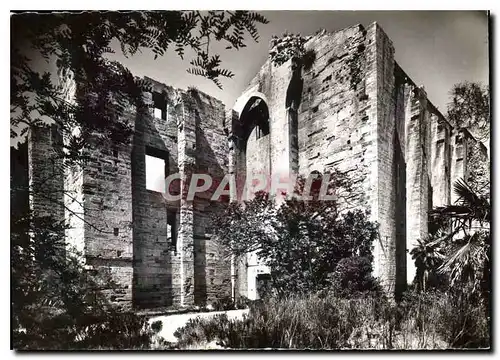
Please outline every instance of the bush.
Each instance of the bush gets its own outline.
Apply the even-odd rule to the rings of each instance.
[[[284,299],[269,299],[251,304],[249,315],[240,320],[228,319],[227,315],[220,315],[207,319],[194,318],[175,332],[179,348],[202,348],[208,344],[214,342],[223,347],[236,349],[241,348],[348,349],[437,349],[464,347],[489,347],[488,323],[480,307],[475,307],[469,302],[464,302],[454,295],[447,293],[421,293],[411,292],[404,295],[402,301],[397,304],[376,293],[368,293],[353,299],[338,298],[330,295],[298,297],[291,297]]]
[[[50,317],[47,312],[39,316],[31,329],[22,329],[18,328],[13,330],[14,349],[19,350],[69,350],[92,349],[147,349],[152,344],[154,333],[144,318],[138,316],[131,312],[121,312],[109,311],[108,313],[84,314],[74,317],[66,312],[53,313]]]
[[[236,309],[235,303],[233,301],[231,297],[232,296],[224,296],[213,303],[213,309],[217,311],[221,311],[232,310]]]
[[[257,302],[259,301],[257,300],[251,300],[244,296],[239,296],[236,300],[235,305],[236,309],[246,309],[248,308]]]
[[[179,339],[178,346],[182,348],[190,347],[215,341],[222,346],[232,348],[291,348],[332,349],[349,347],[349,337],[355,328],[361,326],[369,315],[369,310],[376,309],[378,301],[368,298],[361,298],[351,302],[331,297],[323,298],[316,296],[301,298],[291,297],[279,300],[271,299],[255,303],[251,306],[249,315],[242,320],[230,320],[223,314],[210,319],[193,319],[182,328],[176,331],[175,336]]]
[[[372,290],[374,283],[370,279],[373,244],[377,237],[377,225],[369,220],[369,213],[357,210],[340,213],[338,200],[322,200],[314,197],[316,193],[311,188],[311,200],[306,201],[296,197],[289,197],[279,205],[266,193],[257,193],[253,199],[245,202],[229,204],[224,215],[215,218],[216,237],[221,246],[228,249],[234,256],[238,257],[253,253],[266,265],[271,269],[269,281],[270,288],[264,292],[284,296],[314,293],[331,285],[332,281],[331,277],[341,260],[346,267],[350,263],[362,272],[355,288],[359,290]],[[335,173],[329,179],[331,188],[342,188],[350,185],[344,174]],[[302,183],[298,182],[297,191],[300,195]],[[361,257],[365,260],[347,260],[346,259]],[[338,281],[343,282],[344,277]]]
[[[161,321],[159,320],[157,321],[156,321],[151,324],[151,328],[153,332],[157,333],[161,331],[163,326]]]
[[[11,254],[12,276],[12,336],[13,348],[17,350],[112,349],[136,349],[147,348],[152,344],[154,332],[149,326],[147,320],[129,311],[124,311],[111,303],[99,289],[119,288],[104,271],[94,274],[86,270],[80,261],[81,256],[66,246],[63,237],[65,226],[50,217],[28,216],[12,220],[13,229]],[[29,241],[22,241],[23,235],[29,231],[32,237]]]
[[[331,288],[336,297],[356,297],[366,292],[375,292],[382,293],[381,287],[372,275],[372,266],[370,261],[371,260],[365,257],[353,256],[354,257],[344,258],[340,260],[331,276]]]
[[[311,57],[310,52],[307,52],[304,45],[311,38],[302,36],[300,34],[296,34],[284,33],[282,37],[273,36],[270,42],[270,47],[269,54],[271,61],[275,66],[279,66],[285,63],[292,58],[301,59],[307,54]]]

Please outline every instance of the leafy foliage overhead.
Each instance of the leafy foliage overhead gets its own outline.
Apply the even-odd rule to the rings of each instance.
[[[97,133],[101,138],[119,144],[127,140],[131,132],[131,126],[123,118],[131,104],[140,108],[143,104],[141,95],[142,91],[149,90],[148,84],[135,78],[128,69],[117,62],[107,60],[105,55],[115,52],[113,45],[116,41],[125,56],[134,55],[144,49],[151,49],[155,57],[162,56],[171,48],[183,59],[186,48],[195,53],[188,72],[208,78],[221,88],[220,78],[235,76],[230,70],[222,68],[219,54],[210,54],[210,44],[214,42],[225,42],[228,49],[239,49],[245,46],[245,36],[249,35],[253,40],[258,41],[257,24],[267,24],[267,20],[261,14],[245,11],[163,11],[159,12],[145,11],[141,12],[94,12],[14,15],[11,19],[11,137],[23,136],[31,126],[43,125],[49,119],[58,124],[69,141],[65,145],[65,155],[74,159],[81,156],[80,151],[90,134]],[[74,100],[64,98],[58,85],[51,82],[51,74],[47,72],[40,74],[33,69],[32,62],[39,54],[47,61],[55,61],[61,75],[70,76],[78,85]],[[78,136],[71,133],[77,125],[80,130]]]

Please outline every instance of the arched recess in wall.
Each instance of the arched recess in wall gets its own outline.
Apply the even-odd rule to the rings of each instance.
[[[270,130],[269,123],[269,111],[267,105],[263,99],[259,97],[255,96],[249,99],[244,108],[240,116],[240,122],[243,127],[243,132],[245,143],[246,144],[250,135],[255,127],[257,139],[269,134]]]
[[[236,127],[233,127],[234,134],[236,162],[235,166],[238,192],[238,197],[240,198],[247,176],[247,146],[249,142],[259,141],[259,144],[264,143],[258,140],[270,135],[270,131],[269,110],[267,104],[264,99],[258,96],[250,96],[240,113],[239,121]],[[266,143],[270,144],[269,137]],[[255,138],[250,139],[251,134]]]
[[[259,98],[263,100],[267,105],[269,102],[266,96],[266,95],[261,92],[255,90],[251,90],[251,91],[246,92],[239,97],[233,107],[233,110],[237,112],[238,114],[242,114],[243,111],[248,104],[249,101],[253,98]]]

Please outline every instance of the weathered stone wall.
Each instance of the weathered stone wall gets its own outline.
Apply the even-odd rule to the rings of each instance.
[[[368,93],[376,112],[372,116],[376,117],[377,164],[376,205],[371,201],[372,212],[377,215],[372,217],[379,223],[379,240],[375,245],[374,253],[375,259],[374,272],[388,292],[393,293],[396,289],[396,275],[399,270],[397,264],[396,219],[396,202],[394,182],[396,178],[394,162],[395,148],[394,140],[396,136],[395,109],[394,50],[392,42],[378,25],[374,24],[368,29],[368,36],[371,41],[370,46],[376,54],[369,69],[375,73],[369,75],[376,86],[376,90]]]
[[[400,110],[401,116],[404,116],[404,140],[402,144],[405,164],[404,176],[406,196],[398,201],[406,202],[406,219],[405,244],[406,260],[403,259],[403,251],[397,251],[401,256],[400,263],[405,263],[406,283],[412,283],[416,272],[415,264],[410,253],[418,242],[426,238],[428,234],[429,211],[436,206],[442,206],[450,203],[451,134],[452,128],[444,117],[428,99],[424,89],[416,85],[397,64],[396,69],[396,77],[402,85],[401,100],[404,104],[404,109]],[[400,212],[396,211],[396,219]]]
[[[228,172],[228,145],[224,128],[225,108],[222,102],[211,97],[202,92],[194,90],[190,92],[190,107],[194,113],[195,135],[196,142],[195,157],[196,172],[202,174],[209,174],[213,180],[211,187],[206,192],[196,193],[193,203],[194,217],[193,221],[194,251],[194,300],[196,304],[203,304],[212,303],[222,298],[231,296],[231,284],[230,259],[224,249],[220,247],[213,237],[213,217],[218,215],[223,209],[224,198],[211,200],[213,195],[223,178]]]
[[[375,118],[369,116],[369,112],[377,108],[368,102],[376,100],[373,95],[370,99],[367,93],[374,84],[369,82],[367,75],[367,61],[376,54],[367,51],[368,42],[365,30],[359,26],[354,26],[333,34],[322,33],[310,40],[306,45],[308,49],[315,49],[316,59],[311,69],[303,74],[304,83],[301,103],[298,114],[298,130],[299,172],[305,176],[314,171],[324,172],[336,169],[348,174],[356,190],[349,199],[345,199],[347,207],[366,206],[373,186],[367,182],[372,171],[372,162],[375,158]]]
[[[457,180],[466,178],[467,174],[467,149],[467,133],[466,133],[460,129],[453,129],[452,134],[452,142],[453,146],[452,155],[451,176],[451,180],[452,188]],[[458,197],[452,189],[451,194],[451,203],[455,203]]]
[[[59,134],[55,125],[43,127],[34,127],[29,130],[28,141],[28,153],[29,185],[31,190],[30,199],[30,208],[36,216],[51,216],[55,219],[64,219],[64,200],[63,191],[64,187],[63,168],[63,164],[57,150],[62,139]]]
[[[165,98],[171,100],[166,102],[166,120],[155,119],[153,109],[139,109],[134,119],[135,125],[132,143],[132,171],[131,175],[133,227],[134,273],[134,306],[139,307],[162,307],[181,304],[180,263],[181,252],[177,249],[167,226],[167,215],[171,213],[177,219],[178,204],[169,204],[161,193],[146,189],[146,155],[153,155],[163,159],[166,164],[165,169],[169,174],[178,172],[177,126],[179,109],[173,102],[177,95],[174,89],[148,79],[152,82],[153,91],[163,94]],[[152,93],[146,93],[143,98],[148,106],[152,106]],[[165,180],[157,179],[160,183]]]
[[[258,139],[256,138],[255,129],[250,135],[247,144],[246,166],[247,176],[254,180],[254,184],[250,184],[247,188],[247,196],[250,196],[253,190],[250,185],[258,186],[260,187],[260,181],[263,181],[269,177],[270,171],[270,149],[271,145],[270,140],[270,135],[267,135]],[[256,182],[259,181],[259,186]]]
[[[100,144],[88,147],[89,161],[84,164],[82,185],[83,189],[84,210],[85,254],[86,264],[90,266],[97,271],[110,276],[115,281],[104,292],[109,295],[110,300],[124,307],[130,307],[132,298],[133,255],[132,208],[132,188],[131,184],[132,170],[130,154],[131,150],[131,145],[114,146],[110,144]]]
[[[333,33],[319,32],[306,43],[306,49],[315,51],[316,59],[311,67],[300,71],[300,81],[296,81],[292,61],[276,68],[268,60],[237,101],[234,109],[240,114],[253,95],[262,98],[270,109],[270,170],[273,175],[277,173],[307,175],[313,171],[325,172],[335,168],[348,174],[353,181],[355,192],[347,199],[342,199],[347,208],[360,207],[371,211],[371,219],[379,223],[379,238],[374,245],[375,273],[389,292],[402,291],[406,285],[408,265],[408,281],[412,280],[414,272],[413,261],[407,251],[412,249],[416,242],[427,235],[428,212],[432,206],[449,203],[452,172],[451,127],[427,98],[425,91],[415,85],[394,60],[394,50],[391,40],[375,22],[365,29],[359,24]],[[263,167],[263,154],[253,155],[248,151],[245,172],[254,171],[253,166]],[[296,120],[297,134],[295,142],[293,120]],[[454,167],[456,173],[460,167],[458,158]],[[248,287],[239,277],[240,288]],[[300,96],[295,95],[298,83],[300,87]],[[294,114],[293,101],[299,104]]]
[[[430,156],[431,160],[431,168],[430,168],[432,192],[432,207],[441,206],[450,204],[451,198],[450,183],[451,185],[451,137],[452,127],[442,115],[434,111],[431,116],[431,152]]]
[[[155,118],[152,113],[141,113],[136,122],[133,159],[134,221],[134,241],[136,301],[137,306],[159,306],[205,304],[223,296],[230,296],[230,269],[229,260],[225,260],[211,237],[211,216],[221,210],[220,204],[210,198],[218,183],[227,172],[227,143],[223,128],[225,110],[221,102],[193,89],[186,93],[148,79],[153,85],[153,91],[164,94],[167,108],[167,120]],[[166,201],[162,195],[146,189],[145,166],[145,155],[149,152],[156,154],[164,154],[169,174],[179,173],[182,180],[179,190],[183,197],[177,201]],[[192,173],[210,174],[216,180],[210,190],[196,196],[192,202],[186,199]],[[176,236],[170,236],[171,230],[166,216],[175,217]],[[152,101],[151,96],[146,94],[148,104]]]
[[[65,239],[67,246],[67,251],[69,251],[78,257],[83,265],[86,261],[85,256],[85,213],[83,187],[83,174],[84,176],[82,162],[75,162],[67,163],[63,170],[64,172],[64,208],[67,227],[65,233]],[[75,104],[76,85],[73,72],[68,69],[58,69],[58,78],[59,82],[58,87],[65,101]],[[71,139],[70,134],[61,134],[64,145],[68,147]],[[71,135],[77,135],[81,128],[77,127],[72,130]]]
[[[407,141],[406,146],[407,168],[407,186],[406,190],[407,204],[407,248],[409,252],[417,245],[417,241],[422,239],[427,235],[428,229],[428,200],[429,186],[430,182],[428,177],[427,158],[430,148],[428,143],[426,134],[429,127],[429,115],[427,111],[427,100],[425,92],[421,88],[413,87],[410,102],[410,111],[407,117],[406,126]],[[408,253],[407,258],[407,279],[410,284],[415,274],[415,266],[410,254]]]
[[[84,253],[84,262],[90,268],[113,280],[107,288],[101,290],[114,302],[123,307],[161,307],[211,302],[224,296],[230,296],[231,280],[229,260],[211,239],[211,216],[222,209],[221,205],[211,201],[208,193],[196,197],[194,201],[167,201],[161,193],[146,189],[146,154],[164,158],[167,165],[166,175],[178,173],[186,179],[177,190],[186,193],[189,185],[189,178],[192,173],[207,173],[220,180],[227,171],[227,140],[223,129],[225,109],[222,103],[200,92],[182,92],[149,79],[154,91],[162,94],[166,102],[166,120],[155,118],[152,109],[130,109],[126,116],[134,127],[134,133],[129,145],[95,144],[86,149],[91,159],[82,166],[67,168],[64,179],[61,164],[54,159],[53,138],[57,134],[49,129],[35,129],[30,138],[30,173],[36,188],[43,185],[45,190],[31,200],[32,206],[37,212],[56,213],[57,218],[64,219],[63,200],[66,207],[66,218],[70,227],[66,232],[67,241]],[[60,207],[55,206],[45,198],[47,194],[61,197]],[[152,94],[145,94],[146,104],[151,104]]]
[[[246,182],[251,187],[255,175],[267,177],[268,187],[274,195],[280,189],[287,190],[291,179],[297,170],[297,151],[291,151],[290,143],[297,140],[293,136],[294,129],[290,128],[288,110],[286,106],[286,93],[292,77],[291,64],[290,62],[280,67],[274,67],[268,60],[237,101],[233,112],[229,114],[226,121],[231,149],[229,155],[229,169],[235,177],[238,190],[238,194],[242,193]],[[235,287],[235,297],[242,296],[253,299],[257,297],[255,277],[260,268],[255,260],[255,256],[247,256],[235,261],[234,265]],[[263,102],[269,118],[269,134],[264,136],[257,140],[255,128],[251,117],[247,116],[250,107],[255,99],[259,99]],[[246,197],[251,197],[252,189],[247,189]],[[239,197],[234,193],[232,200]]]
[[[408,85],[408,78],[396,62],[394,69],[395,85],[395,122],[394,145],[394,175],[393,179],[395,198],[395,206],[396,246],[395,250],[396,254],[396,286],[397,294],[406,288],[406,281],[407,255],[406,251],[407,225],[407,214],[406,210],[407,202],[406,195],[407,173],[406,140],[406,125],[407,115],[410,105],[411,86]]]
[[[353,122],[361,122],[358,112],[359,107],[363,108],[366,101],[362,84],[356,89],[358,80],[354,79],[363,68],[364,34],[359,25],[333,34],[321,33],[310,40],[305,46],[316,51],[316,60],[310,69],[296,71],[292,60],[279,67],[274,66],[269,60],[265,63],[238,100],[234,108],[240,116],[249,100],[256,96],[266,102],[269,112],[270,134],[256,143],[251,134],[246,151],[246,167],[236,166],[236,176],[240,172],[246,172],[247,176],[253,173],[270,173],[274,186],[270,187],[273,194],[280,188],[287,188],[297,173],[307,176],[313,170],[324,171],[346,158],[344,171],[350,171],[353,177],[359,176],[354,161],[348,164],[354,155],[353,148],[362,136],[351,143],[349,126]],[[238,290],[241,295],[248,296],[248,287],[254,288],[255,277],[253,264],[249,264],[247,259],[238,265]],[[241,137],[233,124],[233,133],[236,138]],[[247,269],[246,262],[253,267]],[[334,133],[340,138],[335,140]],[[332,154],[338,156],[332,159]]]
[[[142,232],[137,231],[134,240],[134,256],[136,260],[134,268],[135,276],[134,299],[137,307],[165,307],[180,303],[180,288],[176,292],[173,288],[173,278],[177,276],[173,268],[177,254],[167,231],[167,209],[163,195],[152,191],[146,191],[145,197],[140,204],[142,221],[140,223]],[[175,270],[179,272],[178,265]]]
[[[293,174],[291,172],[292,164],[294,160],[291,156],[290,147],[290,130],[286,105],[286,92],[292,76],[291,65],[290,61],[279,67],[274,67],[268,59],[256,76],[238,99],[234,109],[241,118],[244,108],[253,97],[261,98],[265,103],[269,112],[269,168],[271,179],[275,179],[280,178],[284,187]],[[244,123],[240,125],[240,118],[233,123],[238,125],[232,127],[232,135],[239,139],[243,136],[235,128],[243,127]],[[246,164],[235,173],[237,177],[243,177],[241,172],[246,172]],[[246,156],[252,156],[248,150]]]
[[[256,128],[251,133],[247,143],[247,152],[246,163],[247,178],[252,179],[247,188],[247,198],[251,198],[254,190],[251,185],[259,186],[256,182],[269,181],[270,171],[270,149],[271,145],[270,140],[270,134],[257,139],[256,136]],[[250,294],[256,294],[253,297],[257,298],[257,287],[256,278],[260,269],[257,258],[255,254],[249,254],[246,260],[248,267],[246,273],[247,280],[244,283],[246,288],[245,291],[247,297]],[[245,271],[241,274],[244,275]]]
[[[237,183],[241,164],[241,156],[239,146],[238,132],[240,113],[232,109],[228,109],[226,113],[224,121],[224,131],[227,135],[228,151],[227,157],[228,161],[228,175],[233,178]],[[248,284],[247,283],[247,261],[246,257],[238,258],[231,256],[230,261],[231,283],[232,292],[231,296],[235,301],[242,296],[247,297]],[[238,192],[236,187],[230,187],[230,201],[233,202],[238,201]],[[241,102],[240,111],[246,105]],[[244,100],[248,102],[248,98]]]
[[[53,146],[60,141],[57,132],[46,128],[31,131],[28,147],[30,184],[39,195],[30,198],[30,206],[37,212],[67,219],[71,227],[66,234],[68,242],[84,252],[86,265],[112,277],[118,286],[103,289],[111,300],[125,307],[161,307],[210,303],[227,296],[247,296],[254,293],[257,267],[252,257],[231,260],[213,237],[212,217],[224,209],[220,199],[210,199],[225,174],[234,175],[240,188],[249,175],[260,173],[281,184],[270,189],[287,188],[296,174],[308,175],[313,171],[325,172],[335,169],[348,174],[354,184],[354,192],[347,198],[340,199],[346,208],[365,208],[379,225],[379,237],[374,245],[375,274],[389,292],[401,290],[407,281],[412,281],[415,271],[409,251],[427,235],[429,209],[455,201],[451,185],[459,178],[481,177],[487,171],[478,160],[487,157],[484,146],[474,140],[466,130],[454,130],[427,98],[425,91],[414,83],[395,62],[392,42],[375,22],[367,28],[357,25],[333,33],[319,32],[306,43],[306,48],[315,51],[316,59],[310,68],[303,68],[289,61],[278,68],[267,61],[240,96],[233,110],[226,112],[221,102],[195,89],[180,91],[150,79],[155,94],[163,99],[165,119],[156,118],[153,109],[130,109],[127,117],[134,126],[134,133],[129,145],[98,144],[88,149],[92,160],[83,166],[73,166],[64,173]],[[170,188],[183,196],[178,200],[168,200],[160,193],[146,189],[146,154],[165,159],[166,175],[179,173],[182,182]],[[269,134],[257,139],[254,123],[245,115],[255,98],[262,101],[269,116]],[[214,181],[211,187],[191,200],[186,199],[191,177],[194,173],[210,175]],[[144,93],[146,105],[152,105],[153,94]],[[230,197],[233,202],[239,197],[233,192]],[[232,282],[236,293],[230,294]]]
[[[396,279],[396,251],[404,253],[404,231],[396,238],[396,213],[404,207],[404,202],[396,204],[395,185],[395,138],[396,134],[394,84],[394,50],[390,41],[376,23],[365,30],[360,24],[334,33],[321,32],[306,43],[306,48],[316,52],[316,60],[308,70],[302,69],[300,83],[300,96],[294,95],[297,90],[292,61],[278,67],[272,66],[268,60],[237,102],[234,110],[240,111],[251,96],[258,96],[265,100],[269,108],[270,118],[270,137],[271,171],[274,177],[278,171],[282,175],[293,174],[297,166],[299,174],[306,175],[315,170],[323,172],[335,169],[345,172],[353,181],[355,192],[345,202],[346,207],[361,207],[371,211],[372,219],[380,223],[380,240],[375,244],[375,271],[389,290],[394,290]],[[297,110],[297,142],[294,141],[290,99],[291,95],[300,105]],[[399,228],[404,227],[404,220],[399,220]],[[400,168],[404,167],[402,158]]]

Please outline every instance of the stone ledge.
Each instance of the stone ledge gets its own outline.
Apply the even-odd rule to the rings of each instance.
[[[148,317],[169,315],[188,314],[201,314],[220,313],[222,310],[210,310],[206,307],[198,307],[198,309],[195,307],[186,307],[184,308],[177,308],[179,309],[171,308],[162,308],[144,309],[140,309],[133,311],[139,316],[143,316]],[[243,309],[233,309],[236,310],[245,310]]]

